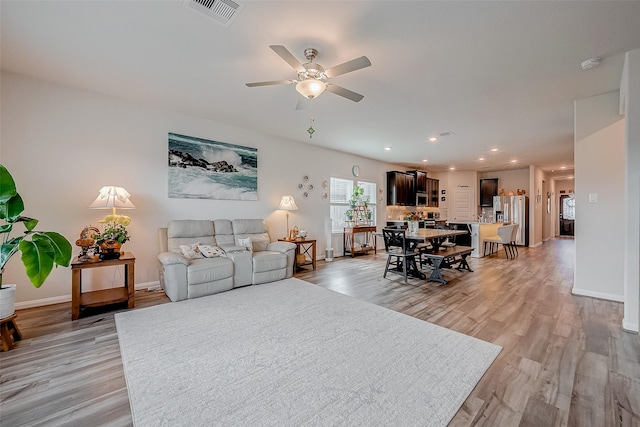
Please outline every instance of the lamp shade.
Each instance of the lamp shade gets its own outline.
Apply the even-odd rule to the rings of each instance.
[[[298,208],[296,205],[293,197],[289,195],[284,195],[286,196],[282,196],[280,203],[278,207],[279,210],[284,210],[288,211],[297,210]]]
[[[296,89],[299,93],[307,98],[312,99],[318,96],[323,93],[326,88],[326,84],[322,81],[311,78],[299,82],[296,86]]]
[[[100,189],[98,197],[95,200],[89,207],[91,209],[107,209],[112,208],[115,214],[115,208],[124,209],[135,209],[135,207],[130,200],[130,195],[124,188],[115,186],[105,186]]]

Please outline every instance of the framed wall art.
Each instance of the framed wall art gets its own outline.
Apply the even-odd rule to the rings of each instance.
[[[257,183],[258,161],[257,148],[243,146],[177,134],[168,133],[168,197],[173,198],[207,199],[242,200],[258,200]]]

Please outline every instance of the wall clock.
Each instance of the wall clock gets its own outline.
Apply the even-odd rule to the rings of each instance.
[[[360,174],[360,167],[358,165],[354,165],[352,168],[352,172],[353,176],[358,177]]]

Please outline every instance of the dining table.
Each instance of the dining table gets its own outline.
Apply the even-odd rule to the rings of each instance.
[[[429,243],[431,247],[429,251],[434,252],[438,252],[443,242],[447,240],[447,238],[457,235],[467,234],[468,230],[419,228],[415,233],[410,233],[407,231],[405,235],[405,240],[407,240],[407,245],[410,250],[416,249],[420,243]],[[414,259],[411,259],[407,265],[407,275],[421,279],[426,281],[427,277],[420,269]],[[384,238],[383,233],[376,233],[376,235]]]

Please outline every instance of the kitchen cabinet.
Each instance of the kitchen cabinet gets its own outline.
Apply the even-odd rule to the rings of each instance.
[[[414,175],[409,173],[396,171],[387,171],[387,205],[415,206],[416,200],[415,194]]]
[[[426,193],[429,195],[428,202],[428,207],[439,207],[439,180],[431,178],[427,178],[427,189]]]
[[[415,193],[427,193],[428,191],[427,172],[415,170],[407,172],[414,175],[415,185]]]
[[[493,179],[480,179],[480,203],[481,207],[493,207],[493,197],[498,195],[498,179],[497,178]]]

